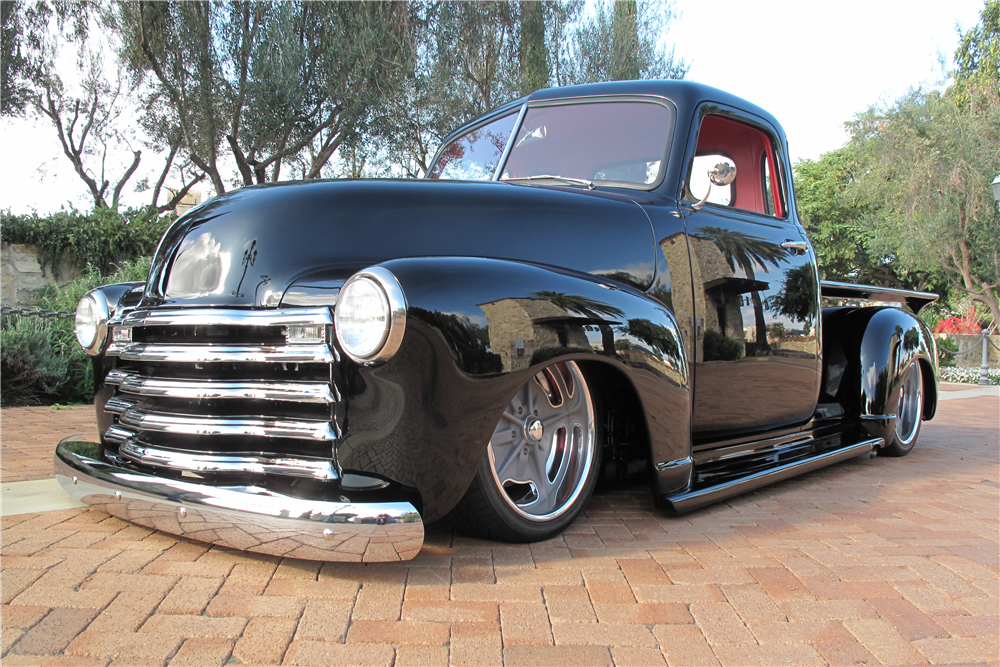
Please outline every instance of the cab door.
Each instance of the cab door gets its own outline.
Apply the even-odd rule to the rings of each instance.
[[[788,172],[775,131],[762,122],[714,107],[700,116],[695,153],[690,158],[681,197],[691,260],[695,342],[693,406],[693,430],[697,439],[790,426],[807,421],[813,415],[819,392],[821,375],[818,279],[812,247],[788,209]],[[736,166],[736,178],[728,185],[710,185],[708,172],[722,164]]]

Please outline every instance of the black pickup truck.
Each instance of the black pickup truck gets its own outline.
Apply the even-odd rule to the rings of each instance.
[[[55,453],[56,474],[69,493],[120,518],[167,532],[241,549],[308,559],[384,561],[413,558],[421,549],[424,523],[447,517],[460,529],[491,539],[528,542],[553,536],[576,518],[600,481],[647,478],[658,507],[678,513],[861,454],[906,455],[937,406],[936,356],[932,336],[914,313],[935,295],[820,281],[813,251],[797,217],[786,139],[768,112],[721,91],[689,82],[644,81],[541,90],[469,123],[444,140],[425,179],[310,181],[249,187],[214,198],[177,220],[161,240],[146,284],[112,284],[90,292],[77,308],[77,337],[93,357],[100,442],[64,439]]]

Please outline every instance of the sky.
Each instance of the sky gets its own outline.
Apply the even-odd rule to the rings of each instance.
[[[691,65],[688,78],[731,92],[771,112],[785,128],[791,160],[814,159],[843,145],[848,137],[843,124],[872,105],[890,103],[915,86],[938,87],[943,79],[942,60],[949,66],[958,41],[956,24],[965,31],[977,23],[983,0],[839,0],[833,3],[816,0],[674,0],[680,18],[671,25],[663,40]],[[47,121],[2,118],[0,128],[0,207],[16,213],[48,213],[71,205],[84,210],[93,206],[85,186],[73,171]],[[154,182],[162,159],[144,148],[140,170],[126,188],[125,204],[147,204],[148,194],[133,194],[131,184],[145,176]],[[131,152],[108,157],[109,174],[120,174],[131,159]]]

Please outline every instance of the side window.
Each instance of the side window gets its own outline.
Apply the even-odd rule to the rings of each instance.
[[[427,177],[433,179],[446,179],[472,181],[487,181],[492,179],[496,170],[517,116],[516,111],[471,131],[455,139],[445,147]]]
[[[768,133],[754,126],[716,115],[704,117],[699,133],[697,148],[684,196],[691,201],[698,201],[708,192],[707,203],[741,209],[775,217],[784,217],[784,211],[780,173],[775,167],[775,143]],[[728,161],[736,166],[737,174],[733,183],[724,186],[712,185],[709,192],[708,171],[721,161]]]

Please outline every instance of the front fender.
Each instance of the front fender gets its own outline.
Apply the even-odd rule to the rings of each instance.
[[[858,418],[872,436],[889,439],[894,429],[896,408],[891,402],[898,394],[903,372],[917,359],[923,372],[925,397],[923,419],[928,420],[935,415],[938,391],[935,347],[929,330],[922,320],[904,309],[890,307],[876,308],[832,308],[824,316],[824,335],[827,339],[824,346],[827,363],[824,374],[824,390],[839,402],[848,416]],[[839,369],[835,368],[839,358],[843,366]]]
[[[484,258],[434,257],[392,260],[379,265],[394,274],[406,297],[407,315],[405,332],[398,353],[384,365],[364,366],[347,361],[340,363],[347,403],[345,431],[337,446],[337,460],[343,469],[373,473],[418,489],[427,521],[443,516],[461,499],[474,475],[501,413],[518,389],[543,367],[559,359],[608,364],[618,369],[632,382],[641,401],[656,462],[689,461],[690,414],[688,396],[688,370],[679,329],[672,313],[640,292],[589,276],[532,264]],[[685,486],[691,466],[676,465],[663,475],[666,486]]]

